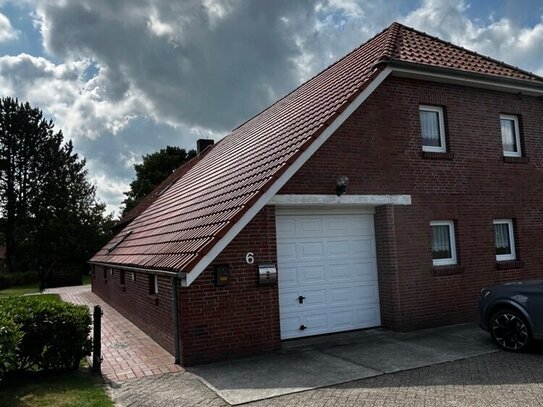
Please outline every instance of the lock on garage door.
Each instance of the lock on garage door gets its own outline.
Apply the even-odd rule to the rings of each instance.
[[[380,316],[373,214],[356,213],[352,210],[322,209],[318,212],[314,210],[290,210],[277,208],[276,224],[277,234],[278,268],[281,338],[286,339],[379,326]]]

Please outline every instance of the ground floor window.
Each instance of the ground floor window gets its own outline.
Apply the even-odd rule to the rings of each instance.
[[[455,242],[455,238],[454,221],[433,221],[430,223],[432,234],[432,257],[434,266],[457,264],[457,260]]]
[[[495,244],[496,250],[496,261],[512,260],[516,259],[514,236],[513,223],[512,219],[500,219],[498,220],[494,220]]]

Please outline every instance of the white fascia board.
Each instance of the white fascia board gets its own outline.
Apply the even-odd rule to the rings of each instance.
[[[391,204],[394,205],[411,205],[411,195],[343,195],[339,196],[335,195],[325,195],[311,194],[309,195],[285,194],[283,195],[275,195],[269,202],[270,205],[283,206],[310,206],[314,205],[351,206],[375,206]]]
[[[422,69],[407,68],[401,67],[391,67],[394,76],[425,80],[429,81],[453,84],[473,87],[493,90],[511,93],[520,93],[532,96],[543,96],[543,90],[537,88],[509,83],[501,82],[497,80],[473,78],[467,75],[463,75],[460,73],[457,75],[442,73],[432,72]]]
[[[391,73],[392,69],[386,66],[377,76],[347,107],[295,161],[287,169],[240,219],[228,231],[211,249],[195,266],[192,270],[186,274],[186,278],[182,282],[182,286],[189,286],[224,249],[254,217],[277,193],[287,182],[303,165],[330,137],[345,121],[374,91]]]

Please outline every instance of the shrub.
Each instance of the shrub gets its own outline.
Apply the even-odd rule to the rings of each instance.
[[[23,332],[19,329],[22,327],[11,320],[11,319],[0,317],[0,380],[4,377],[7,372],[14,369],[17,365],[19,345],[23,336]]]
[[[22,370],[39,370],[64,371],[78,368],[80,360],[91,353],[91,342],[89,338],[91,319],[88,307],[60,302],[41,301],[40,296],[24,296],[22,297],[8,297],[0,300],[0,318],[10,319],[16,324],[20,325],[20,330],[23,334],[19,347],[15,369]]]

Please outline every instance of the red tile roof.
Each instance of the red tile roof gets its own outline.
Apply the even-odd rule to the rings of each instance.
[[[384,68],[385,64],[375,64],[380,61],[402,61],[512,78],[524,83],[535,80],[542,85],[543,79],[491,59],[460,48],[394,22],[390,27],[329,67],[271,106],[236,129],[179,176],[170,188],[151,202],[130,224],[93,257],[90,261],[153,269],[190,272],[202,259],[287,169],[352,102]]]

